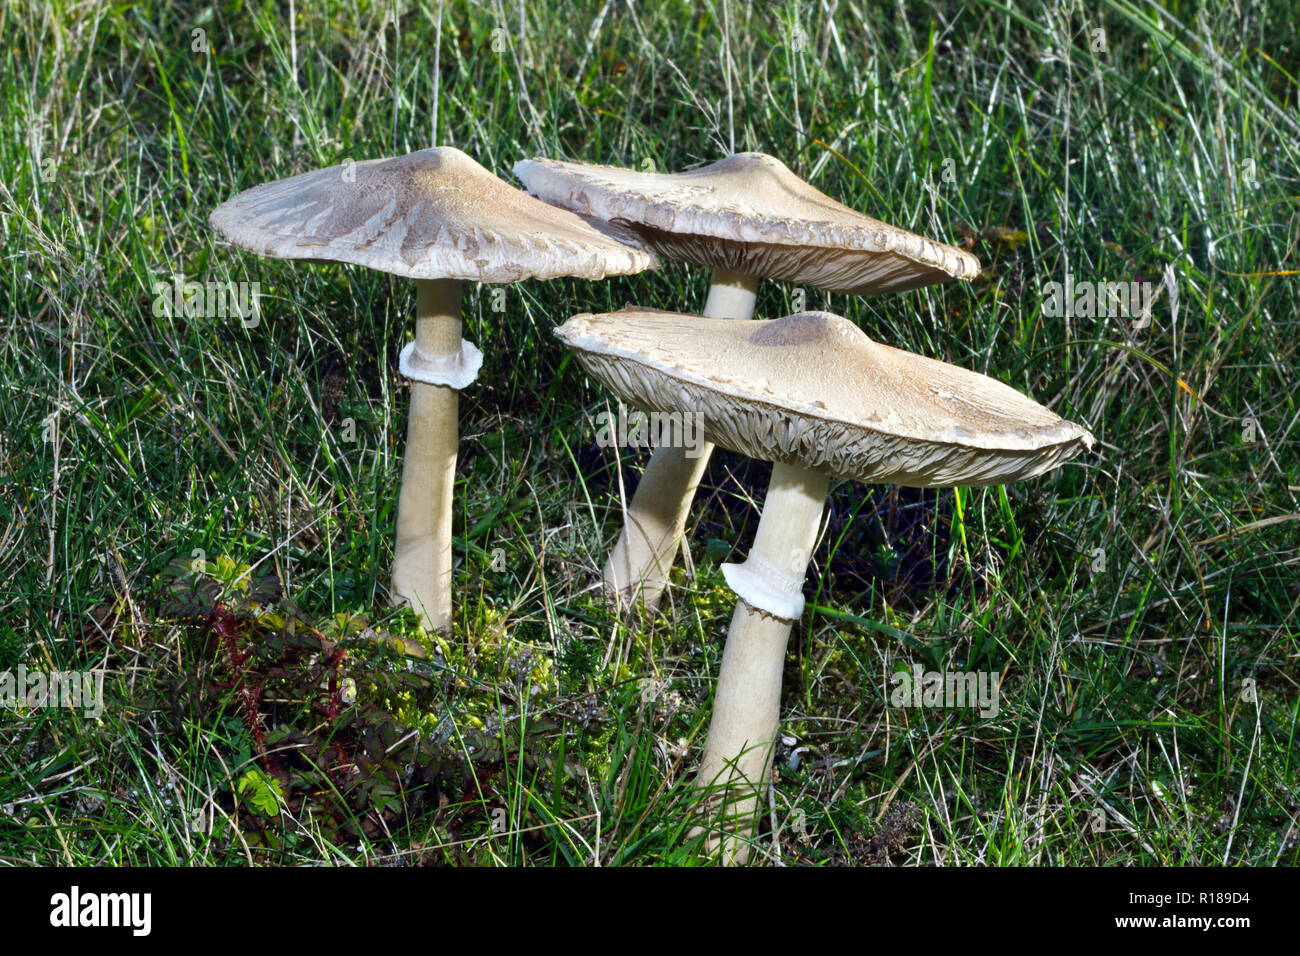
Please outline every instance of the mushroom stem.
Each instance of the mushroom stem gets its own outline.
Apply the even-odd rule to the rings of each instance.
[[[450,386],[413,381],[405,458],[398,505],[395,556],[392,574],[392,591],[395,602],[408,601],[427,630],[449,631],[451,622],[452,540],[452,506],[458,443],[458,390]],[[438,362],[457,363],[461,354],[461,281],[456,279],[418,280],[415,347],[418,356]]]
[[[754,313],[757,287],[759,282],[759,277],[722,269],[714,269],[703,315],[709,317],[751,319]]]
[[[709,822],[721,824],[711,832],[708,845],[712,851],[722,845],[724,861],[738,864],[746,862],[756,809],[770,776],[773,746],[778,730],[783,665],[792,624],[802,613],[802,584],[816,539],[828,487],[827,475],[795,465],[775,463],[753,546],[744,564],[722,566],[729,583],[740,597],[733,613],[715,693],[712,719],[698,777],[699,787],[709,789]]]
[[[624,527],[603,569],[607,593],[623,611],[634,607],[638,594],[648,610],[658,606],[679,548],[690,506],[714,446],[706,441],[689,451],[678,445],[663,445],[653,452],[625,514]],[[719,269],[715,270],[703,315],[710,317],[749,319],[753,317],[758,277]]]

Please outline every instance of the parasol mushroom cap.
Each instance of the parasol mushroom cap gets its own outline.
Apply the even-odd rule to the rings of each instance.
[[[868,483],[890,483],[915,487],[986,486],[1026,479],[1051,469],[1093,445],[1092,435],[1012,388],[986,376],[874,342],[849,320],[826,312],[807,312],[767,321],[741,322],[629,308],[615,313],[576,315],[555,331],[591,373],[630,404],[647,411],[700,413],[705,439],[760,460],[780,462]]]
[[[761,153],[739,153],[698,169],[676,173],[649,173],[615,167],[537,158],[516,163],[513,173],[539,198],[592,218],[630,226],[664,257],[744,274],[798,283],[832,291],[860,294],[901,291],[954,279],[972,279],[980,273],[979,260],[967,252],[890,225],[846,207],[805,182],[776,158]]]
[[[455,147],[437,147],[394,158],[349,163],[297,175],[241,192],[212,211],[210,225],[236,245],[268,257],[351,263],[414,279],[453,279],[500,283],[571,276],[592,279],[636,273],[656,265],[654,254],[628,243],[626,233],[602,223],[589,223],[570,212],[542,202],[510,186]]]

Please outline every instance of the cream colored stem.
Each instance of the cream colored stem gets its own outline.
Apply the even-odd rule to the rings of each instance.
[[[458,392],[449,386],[412,382],[411,405],[404,465],[398,505],[395,556],[392,575],[392,591],[395,601],[406,600],[419,615],[426,630],[448,632],[451,624],[452,534],[452,507],[458,444]],[[419,280],[417,290],[416,343],[418,351],[432,358],[455,357],[461,351],[461,284],[459,280]]]
[[[702,443],[692,450],[670,444],[655,449],[626,512],[624,528],[605,566],[606,591],[624,611],[635,605],[638,595],[648,609],[657,607],[679,548],[690,506],[712,451],[712,443]],[[752,319],[758,278],[717,269],[714,274],[704,312],[704,316]]]
[[[757,286],[760,278],[742,273],[718,269],[714,271],[703,315],[709,317],[751,319],[754,312]]]
[[[715,693],[712,719],[698,778],[700,787],[715,788],[705,804],[711,814],[709,847],[721,849],[725,863],[745,863],[756,810],[770,778],[773,746],[778,732],[783,665],[793,620],[755,608],[742,596],[734,610]],[[827,476],[800,467],[776,463],[749,559],[742,565],[781,593],[800,588],[814,547],[827,492]]]

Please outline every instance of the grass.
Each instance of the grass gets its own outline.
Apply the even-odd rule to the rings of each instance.
[[[685,265],[605,282],[535,282],[466,292],[466,333],[487,355],[479,382],[464,394],[457,494],[457,624],[452,640],[434,645],[386,601],[407,392],[395,361],[411,330],[414,285],[363,269],[266,261],[222,244],[205,223],[210,209],[242,188],[326,165],[451,143],[509,180],[513,162],[534,155],[679,170],[746,148],[766,151],[845,204],[977,253],[981,279],[870,300],[803,289],[806,305],[845,314],[876,339],[995,376],[1094,431],[1098,450],[1046,477],[1002,489],[931,492],[835,485],[787,664],[778,777],[756,857],[774,863],[1295,865],[1300,849],[1297,665],[1300,661],[1300,408],[1296,401],[1300,58],[1288,4],[918,4],[530,3],[299,4],[172,5],[19,0],[0,7],[0,322],[0,667],[106,671],[107,710],[96,720],[65,710],[0,710],[0,862],[53,864],[330,863],[675,864],[701,860],[688,831],[692,759],[700,752],[732,598],[717,566],[748,549],[768,467],[725,453],[713,458],[688,529],[689,560],[659,617],[622,623],[605,611],[596,582],[645,452],[596,448],[590,417],[609,400],[549,334],[569,314],[640,304],[698,311],[708,277]],[[1123,319],[1045,314],[1048,281],[1162,281],[1169,268],[1178,294],[1159,293],[1145,329]],[[891,706],[891,672],[909,666],[1000,673],[1000,712]],[[174,277],[261,284],[260,322],[154,313],[155,286]],[[757,313],[789,313],[800,292],[765,282]],[[199,611],[177,610],[178,587],[200,594]],[[257,676],[257,721],[240,700]]]

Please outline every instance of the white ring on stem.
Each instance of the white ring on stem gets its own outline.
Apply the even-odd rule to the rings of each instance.
[[[725,563],[720,566],[728,586],[743,600],[752,607],[782,619],[793,621],[801,617],[805,602],[802,592],[803,575],[796,576],[785,573],[779,568],[752,551],[744,563]]]
[[[399,356],[399,370],[406,378],[427,384],[448,386],[458,391],[462,390],[476,380],[483,361],[483,353],[472,343],[462,338],[460,351],[452,356],[431,356],[419,350],[414,339],[405,346]]]

